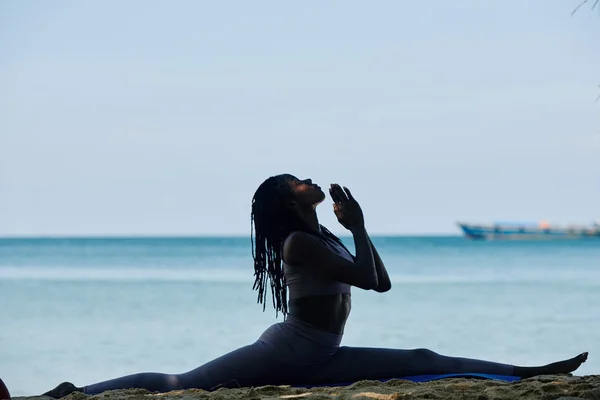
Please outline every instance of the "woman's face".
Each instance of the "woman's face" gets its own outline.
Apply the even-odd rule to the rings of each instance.
[[[310,207],[314,207],[321,203],[326,197],[320,186],[313,184],[311,179],[300,180],[294,176],[290,175],[287,178],[295,200],[300,208]]]

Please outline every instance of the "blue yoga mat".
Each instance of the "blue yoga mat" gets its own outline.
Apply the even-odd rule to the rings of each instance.
[[[415,382],[425,382],[449,378],[461,378],[484,379],[499,380],[509,382],[519,381],[521,378],[516,376],[498,375],[474,373],[458,373],[456,374],[420,375],[394,378],[379,380],[381,382],[385,382],[394,379],[400,379]],[[296,386],[298,387],[309,388],[313,387],[336,386],[349,386],[355,382],[346,382],[344,383],[309,385]]]

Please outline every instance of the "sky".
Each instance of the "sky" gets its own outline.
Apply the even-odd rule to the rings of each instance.
[[[245,235],[250,233],[250,201],[258,185],[270,175],[288,172],[302,178],[309,177],[324,187],[333,181],[350,187],[363,209],[370,234],[459,234],[455,221],[486,222],[500,220],[587,224],[600,217],[600,102],[594,102],[600,93],[600,10],[586,6],[570,16],[580,0],[556,0],[304,1],[155,1],[1,0],[0,6],[0,236],[197,235]],[[321,222],[337,234],[345,231],[335,220],[329,199],[318,208]]]

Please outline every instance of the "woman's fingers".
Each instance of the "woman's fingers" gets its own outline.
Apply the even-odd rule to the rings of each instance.
[[[331,197],[335,204],[339,202],[339,199],[337,195],[333,189],[331,188],[330,187],[329,192]]]
[[[339,199],[340,201],[339,191],[337,191],[335,187],[332,185],[330,189],[330,193],[332,197],[333,200],[337,202]]]
[[[333,194],[335,197],[334,201],[343,203],[347,201],[348,199],[346,195],[339,185],[337,184],[332,184],[331,186],[331,190]]]
[[[338,218],[338,221],[342,220],[344,215],[342,211],[338,206],[336,202],[333,206],[334,215]]]
[[[353,200],[351,201],[356,201],[348,188],[344,186],[343,188],[345,193],[348,197],[348,199]]]
[[[334,205],[338,207],[338,210],[343,204],[343,200],[340,199],[339,196],[334,193],[332,196],[333,202],[334,200]]]

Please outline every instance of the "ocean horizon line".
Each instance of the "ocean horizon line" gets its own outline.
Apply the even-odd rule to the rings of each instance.
[[[73,235],[51,234],[53,235],[0,235],[0,240],[49,240],[53,239],[62,240],[82,240],[105,239],[239,239],[250,238],[250,234],[95,234]],[[369,235],[373,238],[454,238],[464,236],[458,233],[371,233]],[[336,234],[337,236],[345,238],[351,238],[351,234]]]

